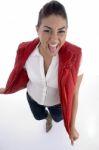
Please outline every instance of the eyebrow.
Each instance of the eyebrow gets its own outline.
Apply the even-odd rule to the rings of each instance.
[[[59,30],[66,29],[66,27],[64,26],[58,29]],[[51,30],[52,30],[52,28],[48,26],[43,26],[45,27]]]

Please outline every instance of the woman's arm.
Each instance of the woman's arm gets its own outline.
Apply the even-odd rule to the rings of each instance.
[[[72,112],[71,120],[70,127],[70,133],[69,138],[70,136],[71,144],[73,145],[75,140],[79,138],[79,133],[77,131],[75,127],[75,123],[77,111],[78,105],[78,98],[79,90],[81,82],[83,75],[84,74],[80,75],[79,74],[76,85],[73,99]]]

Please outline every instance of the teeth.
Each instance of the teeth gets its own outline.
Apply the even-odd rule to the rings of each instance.
[[[54,45],[50,44],[49,45],[49,46],[54,47],[55,47],[59,44],[52,44]]]

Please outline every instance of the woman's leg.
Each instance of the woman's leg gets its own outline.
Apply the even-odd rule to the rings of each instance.
[[[59,104],[54,106],[48,107],[48,108],[51,115],[54,121],[57,122],[61,121],[63,119],[61,107],[61,104]]]
[[[48,115],[48,113],[46,109],[45,110],[45,106],[41,105],[36,102],[34,102],[36,101],[32,99],[28,93],[26,94],[27,96],[27,98],[30,108],[35,119],[38,120],[46,119]]]
[[[48,116],[46,120],[47,120],[46,123],[46,132],[49,132],[52,127],[52,119],[56,122],[58,122],[62,120],[63,118],[61,108],[61,104],[59,104],[54,106],[48,107],[49,112]]]

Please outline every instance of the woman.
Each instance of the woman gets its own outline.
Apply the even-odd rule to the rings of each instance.
[[[75,45],[65,41],[67,33],[68,23],[67,15],[65,9],[63,5],[57,1],[51,1],[43,6],[39,13],[38,22],[36,28],[38,34],[38,38],[34,39],[33,41],[25,42],[21,43],[18,48],[14,67],[10,75],[5,88],[1,88],[0,91],[1,94],[8,94],[16,92],[27,87],[27,97],[30,107],[35,119],[39,120],[46,119],[46,130],[47,132],[51,129],[52,125],[52,119],[57,122],[64,120],[64,124],[69,135],[70,140],[72,145],[76,139],[78,139],[79,135],[75,127],[75,122],[77,110],[78,98],[78,93],[82,77],[83,76],[79,70],[81,59],[81,48]]]

